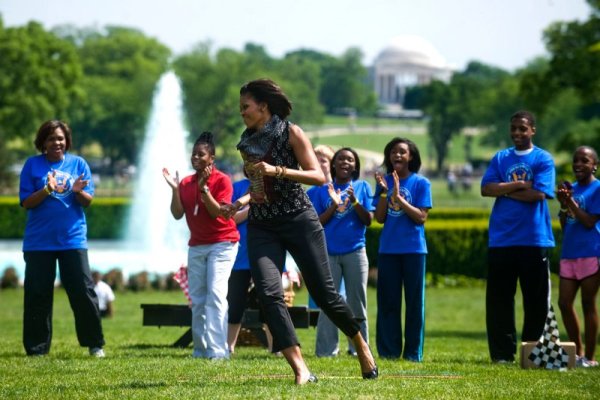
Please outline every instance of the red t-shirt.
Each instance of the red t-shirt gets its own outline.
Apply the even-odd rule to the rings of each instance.
[[[233,218],[227,219],[220,216],[216,218],[212,218],[209,214],[202,200],[200,191],[198,187],[198,175],[194,174],[186,177],[180,182],[179,193],[185,213],[186,220],[191,233],[190,239],[187,245],[191,246],[211,244],[228,241],[233,242],[239,242],[239,233]],[[218,170],[213,166],[212,172],[207,181],[207,185],[211,194],[216,201],[220,203],[231,203],[233,191],[231,180],[227,175]],[[194,215],[194,208],[198,205],[197,215]]]

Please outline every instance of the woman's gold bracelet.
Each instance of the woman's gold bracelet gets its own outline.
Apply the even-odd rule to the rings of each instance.
[[[286,176],[287,172],[287,168],[284,166],[276,166],[276,170],[275,177],[279,179],[283,178]]]

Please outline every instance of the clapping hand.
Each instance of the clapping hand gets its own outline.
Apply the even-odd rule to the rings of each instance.
[[[56,175],[56,170],[51,171],[53,172],[48,172],[47,177],[47,184],[52,191],[56,191],[57,189],[58,184],[55,177]]]
[[[171,188],[175,190],[179,187],[179,174],[177,170],[174,177],[172,177],[169,172],[167,168],[163,168],[162,173],[163,171],[163,176]]]
[[[558,187],[557,194],[557,199],[560,203],[562,208],[566,208],[566,206],[571,197],[573,192],[571,184],[568,182],[564,182]]]
[[[391,195],[395,198],[396,198],[400,197],[399,190],[400,185],[399,182],[399,177],[396,171],[394,170],[392,174],[393,179],[394,183],[393,194]]]
[[[376,171],[375,174],[375,178],[377,185],[379,185],[382,189],[383,192],[387,192],[388,190],[388,188],[382,173],[378,171]]]
[[[334,204],[338,205],[342,204],[342,199],[341,201],[340,193],[341,193],[339,189],[336,191],[332,183],[328,183],[328,193],[331,199]]]
[[[203,187],[206,183],[211,174],[212,170],[212,164],[206,167],[201,171],[199,171],[199,178],[198,183],[199,187]]]
[[[354,193],[354,188],[351,182],[349,186],[346,190],[347,195],[349,200],[352,204],[357,200]]]
[[[84,188],[88,186],[89,182],[89,180],[85,180],[83,179],[84,175],[82,173],[75,181],[72,186],[72,192],[77,193],[81,192]]]

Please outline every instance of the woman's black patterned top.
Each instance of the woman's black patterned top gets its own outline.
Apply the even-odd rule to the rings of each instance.
[[[250,219],[261,220],[267,220],[272,218],[296,213],[310,208],[312,205],[301,184],[298,182],[283,178],[281,179],[271,176],[262,176],[265,198],[264,202],[250,202]],[[299,164],[289,143],[289,121],[288,125],[281,135],[276,137],[273,141],[269,149],[261,160],[259,160],[275,166],[283,166],[293,169],[300,169]]]

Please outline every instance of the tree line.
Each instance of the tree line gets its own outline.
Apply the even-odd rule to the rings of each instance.
[[[0,181],[4,186],[15,182],[10,166],[32,154],[32,138],[38,126],[44,119],[57,118],[68,121],[74,132],[74,151],[105,160],[108,174],[135,162],[142,141],[156,83],[166,69],[173,68],[181,80],[188,128],[192,139],[205,129],[214,132],[223,157],[237,157],[235,146],[242,127],[238,111],[239,86],[251,79],[269,77],[280,83],[295,104],[291,119],[300,124],[320,124],[325,114],[344,108],[353,108],[361,115],[374,115],[378,106],[360,48],[349,48],[339,57],[309,49],[294,50],[279,58],[271,57],[261,45],[249,43],[240,51],[227,48],[213,50],[209,42],[200,42],[190,52],[174,57],[168,47],[136,29],[117,26],[90,29],[66,25],[46,30],[37,21],[18,27],[5,27],[0,15]],[[537,114],[539,121],[536,143],[551,149],[571,149],[583,143],[600,148],[600,0],[588,0],[591,14],[586,21],[555,22],[544,31],[544,39],[549,56],[538,58],[513,72],[475,61],[453,75],[449,82],[434,81],[428,85],[410,89],[405,96],[405,108],[419,108],[426,112],[429,137],[435,150],[437,170],[442,172],[450,141],[467,127],[478,127],[485,132],[485,142],[499,146],[507,142],[507,118],[517,109],[526,108]]]

